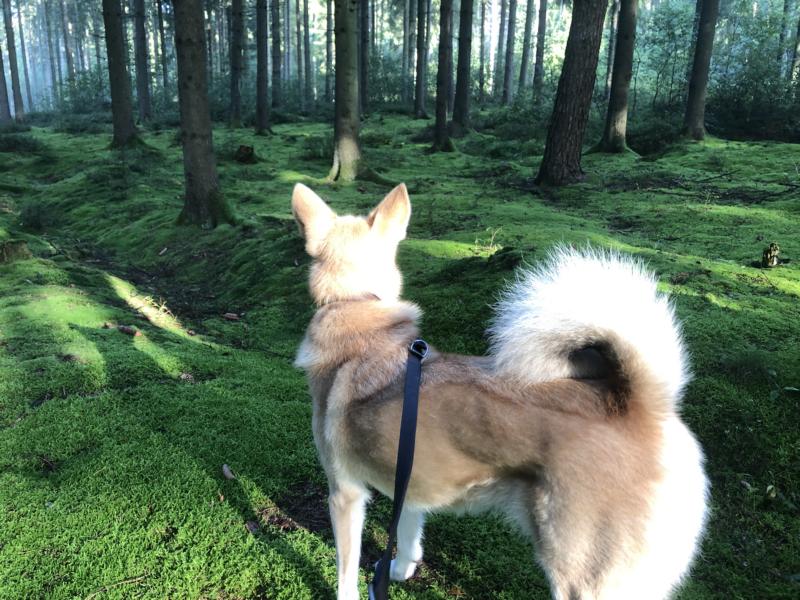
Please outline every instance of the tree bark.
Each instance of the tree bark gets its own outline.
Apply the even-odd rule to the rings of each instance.
[[[119,0],[102,0],[104,22],[112,109],[113,132],[112,147],[121,148],[136,142],[138,135],[134,123],[130,81],[127,70],[123,46],[124,41],[123,32],[122,11]]]
[[[282,68],[281,39],[280,8],[279,0],[271,0],[272,34],[272,106],[276,108],[281,106],[282,100],[282,76],[281,72]]]
[[[305,94],[306,102],[312,105],[314,104],[314,82],[312,74],[310,39],[309,19],[308,0],[303,0],[304,46],[304,72]]]
[[[10,122],[12,118],[10,110],[10,105],[7,90],[7,85],[3,57],[2,48],[0,45],[0,123]]]
[[[296,46],[296,63],[297,87],[299,102],[301,110],[305,110],[304,81],[303,83],[304,68],[303,64],[304,60],[302,29],[302,20],[300,12],[301,8],[300,0],[295,0],[295,24]]]
[[[777,57],[777,64],[779,76],[783,76],[783,65],[786,52],[786,42],[790,34],[789,31],[789,19],[791,12],[791,0],[784,0],[783,4],[783,8],[779,38]]]
[[[796,78],[800,81],[800,17],[798,17],[798,21],[796,34],[794,48],[793,46],[792,58],[788,78],[790,83]]]
[[[175,40],[177,55],[179,101],[185,182],[184,206],[178,220],[180,224],[199,225],[207,229],[224,222],[230,223],[234,221],[231,211],[220,192],[212,140],[212,132],[207,91],[207,75],[203,8],[200,0],[173,0],[175,15]]]
[[[137,95],[139,120],[144,123],[152,118],[150,95],[150,81],[148,61],[146,25],[145,21],[144,0],[134,0],[134,45]]]
[[[327,23],[326,30],[326,63],[325,86],[325,100],[329,103],[333,98],[332,94],[333,90],[333,34],[334,30],[333,17],[333,0],[326,0]]]
[[[699,22],[692,69],[689,86],[684,123],[684,134],[695,140],[702,140],[705,135],[704,119],[705,115],[705,103],[715,30],[719,11],[719,0],[698,0],[702,5]]]
[[[438,58],[436,106],[436,116],[433,147],[433,151],[450,151],[454,150],[452,141],[449,136],[447,121],[447,108],[449,92],[448,87],[449,74],[452,67],[452,6],[453,0],[441,0],[440,11],[440,28]]]
[[[401,103],[405,104],[407,100],[407,93],[408,89],[407,85],[408,71],[409,71],[408,62],[409,28],[410,12],[409,8],[410,4],[410,0],[403,0],[403,26],[402,49],[401,74],[401,93],[400,97]]]
[[[427,61],[426,27],[427,15],[427,0],[418,0],[417,19],[417,56],[415,90],[415,100],[414,113],[417,118],[428,118],[427,112],[425,107],[427,91],[426,79]]]
[[[50,20],[50,4],[45,1],[43,8],[50,66],[52,87],[52,101],[57,104],[59,93],[60,77],[57,72],[57,52],[54,48],[52,36],[52,28]]]
[[[162,81],[164,97],[168,99],[168,85],[169,81],[168,70],[168,57],[164,25],[163,8],[163,0],[157,0],[157,6],[158,26],[161,50]]]
[[[75,69],[74,67],[72,51],[70,47],[70,42],[68,26],[68,19],[66,9],[64,4],[64,0],[60,0],[60,4],[62,25],[64,46],[68,77],[70,84],[74,83],[75,77]]]
[[[535,0],[527,0],[525,27],[524,30],[520,72],[517,90],[520,94],[528,84],[528,78],[533,20],[535,12]]]
[[[268,132],[270,128],[269,119],[268,74],[268,58],[267,54],[268,34],[268,13],[267,0],[256,0],[256,44],[257,48],[256,81],[256,117],[255,130],[256,134],[262,135]]]
[[[609,17],[608,40],[606,66],[606,72],[604,94],[605,99],[608,100],[611,88],[613,68],[615,59],[616,34],[620,8],[620,0],[613,0],[610,10]]]
[[[507,13],[507,0],[501,0],[500,11],[500,21],[498,39],[498,45],[495,59],[493,85],[493,94],[495,97],[501,92],[504,74],[503,63],[505,56],[505,49],[506,33],[507,29],[506,25]]]
[[[102,28],[100,22],[101,15],[95,10],[92,14],[92,28],[93,32],[96,66],[98,93],[98,98],[104,98],[104,86],[102,59],[101,58],[102,53],[101,48]]]
[[[632,74],[635,43],[638,0],[621,0],[619,8],[616,42],[607,116],[603,136],[599,145],[599,151],[619,153],[626,150],[626,135],[628,104],[628,96]]]
[[[516,17],[517,0],[509,0],[507,30],[506,53],[504,67],[502,102],[505,106],[511,103],[513,94],[513,70],[515,39]]]
[[[233,0],[231,7],[230,63],[230,91],[229,124],[231,128],[241,128],[241,84],[242,62],[243,28],[243,9],[242,0]]]
[[[290,88],[289,84],[291,76],[292,58],[291,47],[291,23],[290,19],[291,5],[291,0],[285,0],[284,21],[284,77],[287,84],[287,90]]]
[[[407,50],[408,54],[407,65],[407,75],[406,84],[407,88],[406,95],[407,102],[413,103],[414,93],[414,88],[415,62],[417,43],[417,14],[418,2],[415,0],[409,0],[409,41]]]
[[[3,8],[8,56],[12,87],[15,119],[19,121],[24,120],[24,107],[22,97],[16,53],[15,40],[10,0],[3,0]]]
[[[20,47],[22,59],[24,76],[26,91],[26,97],[29,111],[33,110],[33,102],[31,84],[29,73],[28,62],[25,37],[21,15],[22,9],[21,4],[21,0],[17,0],[17,20],[20,39]]]
[[[359,0],[359,15],[360,19],[359,38],[359,93],[361,114],[366,114],[368,107],[368,83],[369,61],[369,0]]]
[[[336,72],[335,85],[335,120],[333,165],[328,177],[330,181],[338,180],[347,182],[355,180],[361,167],[361,156],[359,144],[359,97],[357,51],[358,42],[357,19],[358,0],[335,0],[335,68]]]
[[[608,0],[578,0],[574,3],[572,17],[562,70],[548,132],[544,156],[536,179],[537,183],[549,185],[561,185],[579,180],[583,174],[580,163],[582,146],[595,82],[604,18]]]
[[[471,92],[471,67],[473,16],[473,0],[461,0],[461,6],[459,28],[459,44],[455,99],[453,111],[453,122],[462,127],[469,127],[469,108]]]
[[[546,37],[547,15],[547,0],[539,0],[539,7],[537,37],[536,50],[536,55],[534,68],[533,89],[534,103],[538,106],[541,102],[542,90],[543,86],[544,70],[543,62]]]
[[[480,2],[481,15],[480,38],[479,67],[479,102],[482,106],[485,100],[485,86],[486,64],[486,49],[486,5],[488,0],[479,0]]]

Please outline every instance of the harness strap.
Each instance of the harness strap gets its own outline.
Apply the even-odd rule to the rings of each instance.
[[[422,361],[428,353],[429,348],[425,340],[417,339],[410,344],[406,368],[406,373],[396,468],[393,511],[386,550],[375,566],[375,575],[369,586],[369,600],[388,600],[389,571],[400,517],[413,465]]]

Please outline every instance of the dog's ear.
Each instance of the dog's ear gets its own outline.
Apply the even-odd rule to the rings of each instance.
[[[301,234],[306,241],[306,249],[309,255],[313,257],[317,256],[321,248],[322,243],[332,227],[336,215],[324,201],[310,189],[304,185],[297,183],[294,188],[292,196],[292,212],[298,224]]]
[[[411,213],[411,204],[405,184],[401,183],[391,191],[387,195],[375,209],[369,214],[367,221],[371,228],[380,234],[398,241],[404,240]]]

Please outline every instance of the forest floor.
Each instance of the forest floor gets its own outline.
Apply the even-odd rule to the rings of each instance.
[[[270,138],[220,128],[215,133],[223,187],[241,222],[206,232],[174,225],[182,204],[182,164],[174,130],[145,134],[146,147],[124,154],[108,151],[108,133],[71,135],[44,128],[0,136],[0,240],[24,240],[33,256],[0,265],[0,598],[333,598],[336,556],[327,513],[325,480],[316,458],[310,427],[311,408],[303,375],[292,367],[293,354],[313,310],[306,290],[307,260],[288,207],[292,184],[309,183],[338,211],[367,212],[387,190],[371,183],[338,188],[314,181],[327,173],[331,149],[327,124],[279,124]],[[677,145],[651,157],[588,155],[585,182],[559,190],[538,190],[530,184],[539,159],[487,131],[460,141],[461,153],[431,155],[412,138],[424,125],[400,116],[374,117],[365,123],[366,158],[389,179],[408,182],[415,213],[398,259],[405,274],[405,295],[424,308],[423,335],[442,350],[484,353],[492,303],[520,260],[535,264],[556,241],[622,249],[648,261],[675,299],[695,370],[682,413],[705,447],[712,486],[712,516],[700,558],[678,598],[796,598],[800,591],[800,182],[800,147],[788,144],[721,141]],[[531,546],[498,519],[436,516],[427,525],[424,563],[414,580],[393,587],[393,598],[548,598],[548,586],[531,561]],[[384,498],[370,505],[362,566],[371,565],[384,543],[390,504]],[[753,265],[773,240],[789,262],[765,271]],[[237,144],[252,144],[261,161],[247,166],[231,160]],[[117,325],[134,327],[138,336],[117,329]]]

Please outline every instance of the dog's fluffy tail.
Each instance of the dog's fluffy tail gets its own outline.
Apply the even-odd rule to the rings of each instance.
[[[672,306],[667,297],[658,292],[655,276],[637,260],[612,252],[589,249],[577,250],[562,246],[552,251],[545,263],[534,269],[520,271],[516,282],[505,291],[497,307],[496,317],[490,330],[492,353],[498,373],[520,385],[566,378],[607,379],[619,397],[622,410],[628,401],[642,403],[647,411],[669,411],[675,408],[689,377],[686,355]]]

